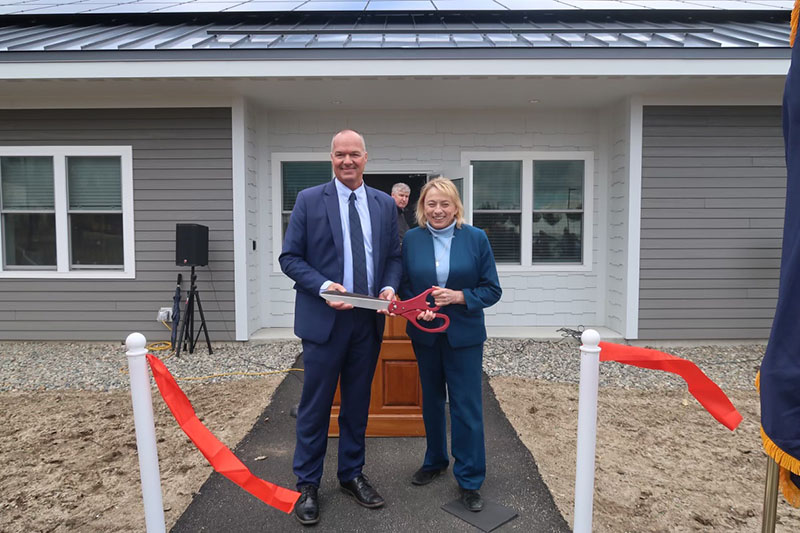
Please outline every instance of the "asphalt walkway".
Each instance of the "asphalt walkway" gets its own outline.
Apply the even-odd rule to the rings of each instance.
[[[329,439],[325,468],[320,489],[321,520],[316,526],[304,527],[294,518],[264,504],[216,473],[212,474],[171,531],[176,532],[281,532],[304,531],[327,532],[470,532],[479,530],[440,508],[459,496],[458,487],[452,475],[452,468],[429,485],[418,488],[410,483],[410,477],[421,463],[425,447],[424,438],[368,438],[367,442],[365,474],[387,502],[383,508],[373,510],[360,507],[353,499],[339,490],[336,474],[337,439]],[[487,478],[481,491],[483,498],[513,508],[519,516],[494,531],[569,532],[569,527],[559,512],[548,489],[542,480],[535,462],[504,415],[488,383],[484,382],[484,411],[487,454]],[[257,477],[293,489],[296,482],[291,466],[295,440],[295,419],[290,416],[290,409],[299,402],[302,382],[296,375],[289,375],[279,386],[272,401],[249,433],[233,451]]]

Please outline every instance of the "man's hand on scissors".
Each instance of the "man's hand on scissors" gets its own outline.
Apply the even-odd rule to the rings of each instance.
[[[378,298],[391,301],[397,299],[395,293],[393,289],[387,288],[379,294]],[[391,313],[385,309],[377,310],[377,313],[383,314],[389,316],[397,316],[393,313]]]
[[[337,310],[346,310],[353,309],[353,305],[343,302],[327,301],[327,304],[331,307]],[[346,292],[345,287],[338,283],[333,282],[326,289],[340,292]]]

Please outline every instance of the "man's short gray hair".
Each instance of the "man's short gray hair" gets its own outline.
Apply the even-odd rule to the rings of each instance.
[[[365,153],[366,151],[366,143],[363,135],[355,130],[349,129],[345,129],[338,132],[332,137],[331,144],[331,154],[334,150],[334,144],[336,137],[343,133],[350,132],[355,133],[361,140]]]
[[[398,193],[403,193],[410,194],[410,188],[407,184],[400,182],[393,184],[391,191],[391,194]]]

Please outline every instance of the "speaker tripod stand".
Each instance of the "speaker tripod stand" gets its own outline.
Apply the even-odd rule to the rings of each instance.
[[[185,343],[190,354],[193,353],[201,332],[205,334],[205,339],[208,347],[209,355],[213,353],[199,293],[196,282],[195,266],[191,266],[191,282],[187,300],[181,332],[177,340],[177,345],[175,351],[176,356],[180,356],[182,345]],[[195,336],[195,322],[194,318],[195,310],[195,303],[200,316],[200,325]]]

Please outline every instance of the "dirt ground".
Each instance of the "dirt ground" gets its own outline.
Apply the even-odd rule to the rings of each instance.
[[[595,532],[670,532],[703,531],[750,532],[761,530],[766,460],[761,448],[759,432],[760,406],[756,391],[725,391],[745,419],[733,433],[712,418],[688,392],[671,390],[638,390],[601,388],[599,392],[595,490],[593,522]],[[563,515],[571,525],[573,516],[578,397],[578,386],[514,378],[494,378],[491,383],[505,413],[536,460],[542,475]],[[780,499],[776,532],[800,532],[800,509],[795,509]]]
[[[715,422],[687,392],[604,389],[600,391],[594,529],[599,532],[756,531],[760,529],[765,463],[758,435],[758,398],[754,391],[734,391],[729,395],[745,419],[734,434]],[[85,532],[144,531],[143,516],[129,392],[0,392],[0,449],[3,453],[0,474],[0,532],[79,531]],[[531,451],[561,511],[571,524],[578,394],[576,386],[513,378],[493,378],[491,382],[505,413]],[[244,436],[264,409],[282,376],[184,387],[200,418],[224,442],[232,447]],[[212,470],[179,429],[155,391],[154,401],[167,528],[173,525]],[[800,512],[780,500],[778,532],[800,532]]]
[[[144,515],[130,395],[128,390],[111,392],[49,391],[0,393],[0,448],[2,455],[0,474],[0,532],[123,532],[144,531]],[[283,376],[279,375],[263,378],[239,380],[220,384],[182,385],[200,418],[225,445],[233,448],[256,422]],[[212,470],[204,458],[179,428],[155,388],[153,402],[167,530],[173,525]]]

